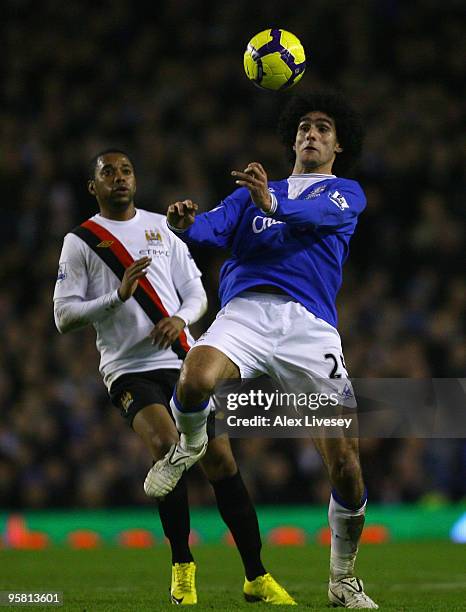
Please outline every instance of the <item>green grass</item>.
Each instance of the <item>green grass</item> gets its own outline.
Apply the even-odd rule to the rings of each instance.
[[[89,551],[75,551],[65,548],[53,548],[43,551],[0,550],[0,590],[58,590],[64,593],[63,611],[85,611],[137,612],[174,609],[166,602],[170,571],[168,548],[161,546],[146,550],[129,550],[111,546]],[[464,611],[466,604],[466,546],[441,541],[431,542],[406,542],[383,545],[366,545],[361,549],[358,561],[358,574],[364,579],[367,591],[379,604],[382,610],[413,611]],[[263,558],[268,569],[296,598],[301,607],[316,610],[326,610],[326,586],[329,549],[315,545],[295,548],[265,548]],[[265,604],[246,604],[242,597],[243,571],[235,549],[219,545],[203,545],[193,549],[198,566],[197,583],[199,603],[195,610],[214,610],[263,609]],[[52,610],[52,607],[35,606],[34,610]],[[9,610],[26,608],[8,607]]]

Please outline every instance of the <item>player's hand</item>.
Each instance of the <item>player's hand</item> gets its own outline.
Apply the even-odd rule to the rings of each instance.
[[[121,300],[125,302],[133,295],[137,287],[139,279],[145,277],[147,273],[147,269],[152,260],[150,257],[142,257],[131,264],[125,271],[118,293]]]
[[[268,189],[268,184],[267,175],[262,165],[257,162],[250,162],[243,172],[238,171],[234,171],[230,174],[236,178],[235,183],[248,189],[254,204],[266,213],[270,210],[272,201],[270,193]]]
[[[175,202],[168,207],[167,214],[167,220],[170,225],[178,229],[184,230],[194,223],[196,211],[198,210],[198,205],[189,200]]]
[[[157,345],[161,349],[168,349],[178,337],[181,332],[184,328],[186,324],[181,317],[173,316],[171,317],[167,317],[159,321],[155,326],[149,335],[151,336],[153,345]]]

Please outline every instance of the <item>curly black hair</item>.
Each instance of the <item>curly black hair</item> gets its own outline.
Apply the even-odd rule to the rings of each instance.
[[[320,111],[331,117],[335,122],[337,137],[343,151],[336,155],[333,170],[337,175],[344,175],[352,168],[361,154],[364,135],[362,124],[360,117],[340,92],[317,92],[302,96],[294,96],[284,109],[279,119],[277,131],[280,138],[289,153],[290,161],[295,162],[295,153],[293,148],[300,119],[309,112]]]

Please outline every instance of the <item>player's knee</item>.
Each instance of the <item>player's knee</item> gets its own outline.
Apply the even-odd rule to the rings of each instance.
[[[217,382],[215,374],[207,369],[187,365],[183,367],[177,387],[177,397],[182,404],[187,404],[198,403],[208,398],[212,393]]]

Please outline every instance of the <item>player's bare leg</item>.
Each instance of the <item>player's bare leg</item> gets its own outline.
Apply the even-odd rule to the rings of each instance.
[[[176,427],[168,412],[166,407],[161,404],[151,404],[138,411],[133,419],[132,426],[135,432],[140,436],[144,443],[151,453],[153,460],[156,461],[166,454],[172,445],[178,441],[179,437]]]
[[[341,437],[332,438],[328,437],[316,438],[314,442],[322,458],[327,469],[332,487],[336,491],[340,498],[344,499],[348,505],[357,507],[364,495],[365,490],[359,458],[359,442],[357,438]]]
[[[176,392],[179,401],[187,412],[194,412],[197,406],[210,398],[219,380],[240,379],[240,372],[238,366],[221,351],[211,346],[202,345],[191,349],[188,354],[181,370]]]
[[[146,478],[144,487],[147,495],[157,497],[164,497],[174,488],[184,472],[203,457],[207,449],[207,433],[206,426],[207,418],[210,412],[209,400],[218,381],[222,379],[240,377],[239,369],[229,358],[220,351],[212,347],[206,346],[192,348],[183,365],[178,383],[170,403],[170,407],[180,434],[180,441],[172,447],[166,455],[153,466]]]
[[[330,578],[328,595],[331,605],[350,608],[379,608],[365,593],[362,581],[354,575],[354,567],[360,539],[364,524],[367,495],[364,486],[359,458],[359,445],[357,439],[341,437],[336,438],[322,437],[314,440],[317,447],[327,468],[332,487],[328,516],[331,532]]]

